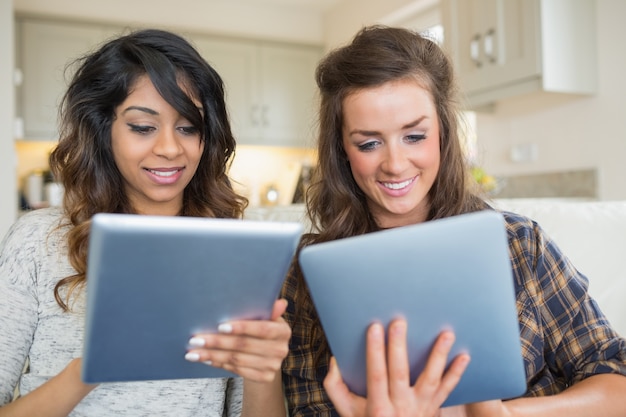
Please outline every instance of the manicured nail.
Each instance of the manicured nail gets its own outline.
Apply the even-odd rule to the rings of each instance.
[[[193,352],[188,352],[187,354],[186,352],[185,359],[188,361],[195,362],[199,361],[200,357],[201,356],[197,353]]]
[[[211,366],[213,364],[211,360],[206,360],[208,361],[204,361],[203,363],[209,366]]]
[[[233,329],[231,324],[227,323],[223,323],[218,326],[218,331],[221,333],[231,333]]]
[[[205,345],[205,341],[203,338],[197,337],[193,337],[189,340],[188,344],[193,347],[204,347]]]
[[[442,337],[442,344],[444,348],[448,348],[451,347],[454,342],[454,336],[451,334],[444,334]]]

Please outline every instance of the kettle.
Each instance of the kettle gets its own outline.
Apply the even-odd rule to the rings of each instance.
[[[26,201],[29,207],[35,209],[44,206],[44,170],[34,170],[26,177],[25,184],[25,195]]]

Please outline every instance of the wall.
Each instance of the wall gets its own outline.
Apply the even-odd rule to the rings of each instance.
[[[623,122],[626,118],[624,95],[626,91],[626,49],[622,44],[626,36],[626,27],[622,21],[626,13],[626,3],[622,0],[597,0],[597,46],[599,86],[598,93],[594,96],[575,98],[554,96],[526,97],[498,104],[494,113],[478,115],[477,122],[480,157],[487,171],[497,176],[506,176],[522,174],[597,169],[598,173],[598,198],[605,200],[626,199],[624,166],[626,161],[626,132]],[[510,160],[509,153],[513,145],[537,144],[537,159],[533,162],[515,163]]]
[[[16,12],[27,14],[43,14],[51,17],[55,16],[70,19],[126,24],[130,26],[165,25],[174,29],[247,37],[261,37],[265,39],[272,40],[321,45],[323,40],[322,14],[312,10],[277,5],[273,7],[246,2],[227,0],[179,0],[175,2],[140,0],[108,0],[103,2],[66,0],[15,0]]]
[[[0,0],[0,63],[0,83],[2,94],[0,94],[0,126],[4,127],[0,131],[0,155],[4,155],[0,167],[0,212],[0,236],[3,236],[16,217],[17,213],[17,196],[13,189],[16,181],[16,165],[17,161],[13,144],[13,126],[15,91],[13,87],[14,45],[13,0]]]
[[[438,3],[439,0],[346,0],[341,2],[327,13],[324,20],[324,43],[327,49],[331,49],[349,41],[362,26],[376,23],[392,25],[397,24],[410,16],[429,8]]]

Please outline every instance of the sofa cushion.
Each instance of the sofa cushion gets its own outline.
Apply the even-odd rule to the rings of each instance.
[[[589,278],[589,291],[613,325],[621,334],[626,336],[626,261],[626,201],[581,201],[522,199],[494,200],[495,207],[524,215],[536,221],[556,243],[581,273]]]
[[[582,273],[590,280],[589,290],[613,325],[621,335],[626,336],[626,261],[626,201],[593,201],[534,199],[497,199],[492,202],[496,208],[524,215],[536,221],[556,243],[577,268]],[[305,228],[309,226],[303,204],[286,206],[264,207],[251,207],[246,210],[245,218],[256,220],[285,221],[300,221],[305,223]]]

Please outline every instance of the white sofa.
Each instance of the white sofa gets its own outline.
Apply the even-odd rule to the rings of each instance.
[[[499,208],[525,215],[537,221],[556,242],[577,268],[589,278],[591,294],[596,300],[613,325],[622,335],[626,336],[626,201],[581,201],[538,199],[501,199],[493,202]],[[245,218],[255,220],[282,221],[300,221],[308,225],[303,205],[291,205],[272,207],[251,207],[247,209]]]

